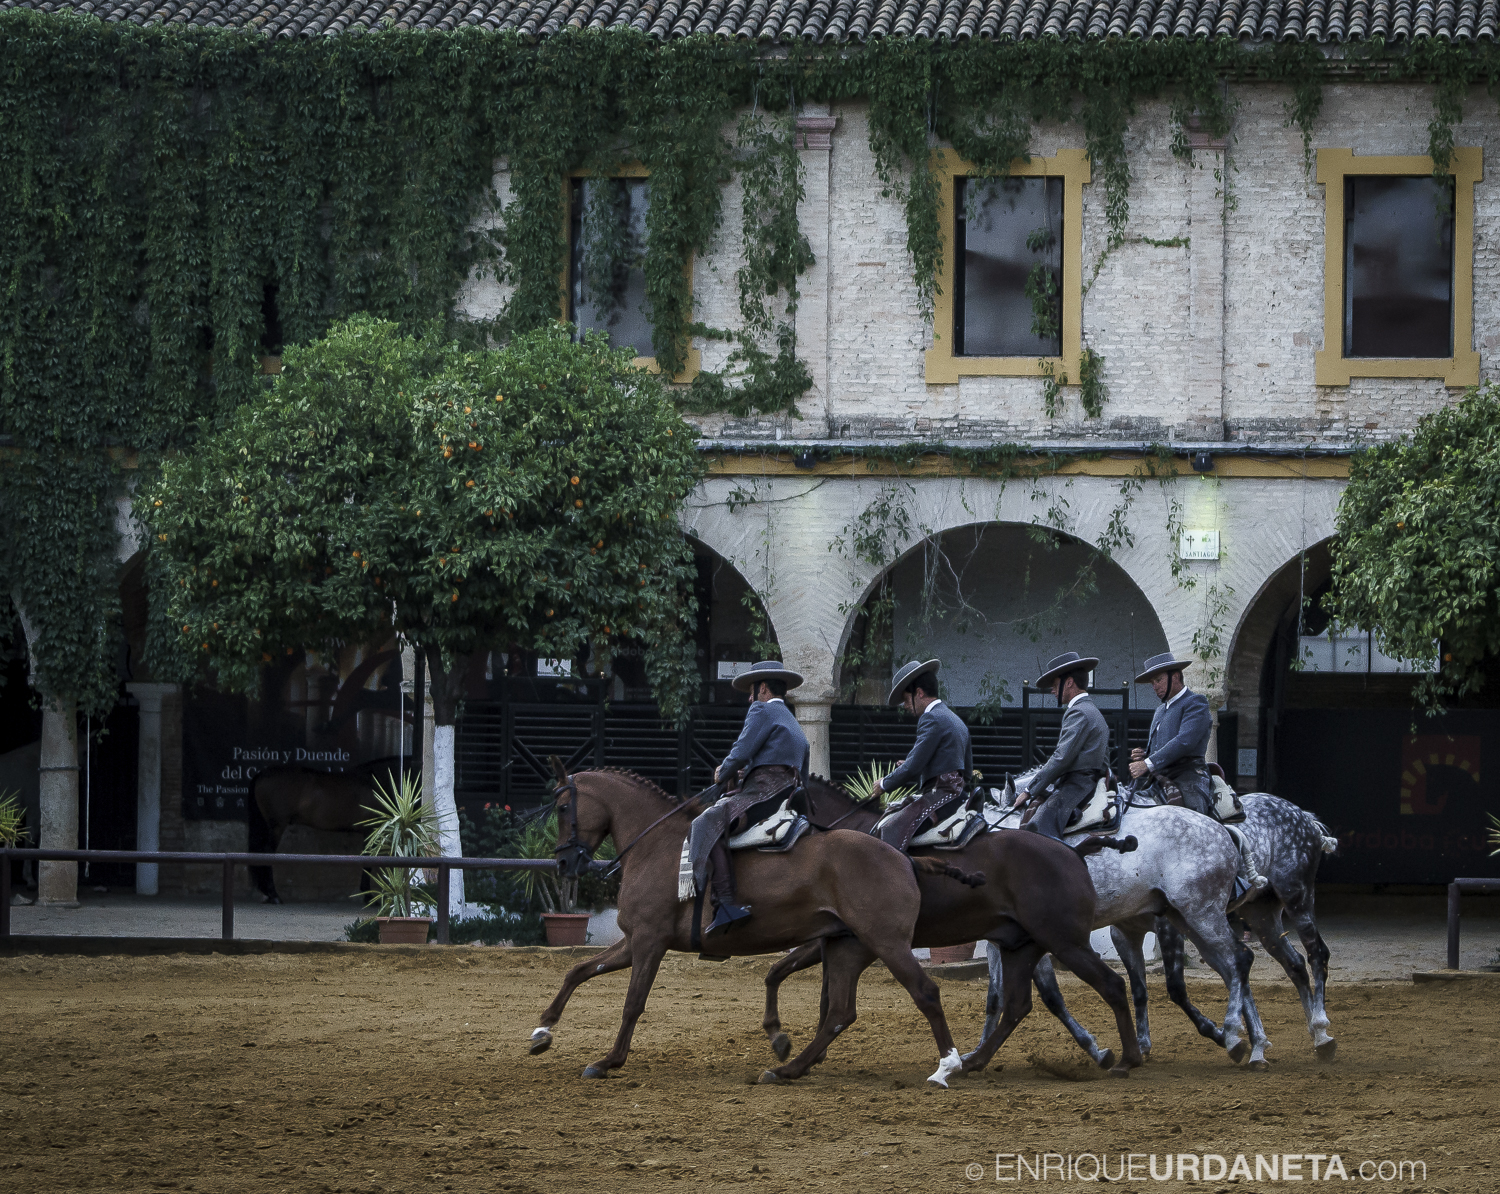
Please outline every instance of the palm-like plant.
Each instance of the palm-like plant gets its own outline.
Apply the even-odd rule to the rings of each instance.
[[[1491,851],[1491,856],[1500,855],[1500,818],[1493,813],[1487,813],[1491,825],[1487,832],[1489,842],[1497,848]]]
[[[576,912],[580,876],[565,877],[555,870],[527,870],[520,873],[520,882],[528,898],[539,898],[545,912]],[[549,859],[554,857],[558,835],[557,813],[553,812],[548,817],[530,823],[516,840],[519,857],[526,859]],[[613,837],[605,839],[595,851],[596,859],[606,861],[616,856]]]
[[[19,802],[19,793],[15,791],[0,793],[0,846],[13,847],[28,839],[30,833],[23,827],[24,811]]]
[[[872,795],[876,781],[880,780],[893,771],[894,767],[884,767],[877,763],[872,762],[844,780],[843,787],[858,803],[867,800]],[[889,793],[883,793],[882,807],[887,807],[894,802],[911,794],[916,790],[909,786]]]
[[[372,804],[376,814],[356,825],[368,830],[363,854],[373,856],[425,857],[437,854],[437,843],[423,801],[423,786],[420,776],[403,774],[393,789],[377,781]],[[365,893],[376,905],[378,916],[407,917],[414,915],[412,907],[431,907],[435,901],[431,892],[417,882],[414,868],[393,867],[377,869],[372,875],[373,888]]]

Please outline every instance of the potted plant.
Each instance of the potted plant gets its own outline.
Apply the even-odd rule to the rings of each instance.
[[[521,883],[528,898],[539,899],[543,909],[541,915],[548,945],[558,946],[586,944],[589,913],[577,911],[579,876],[567,877],[555,870],[529,870],[521,872]],[[557,819],[555,813],[529,825],[518,839],[518,854],[524,859],[553,859],[557,839]]]
[[[12,791],[0,793],[0,847],[15,847],[28,838],[30,833],[24,828],[24,811],[19,802],[19,792]],[[8,897],[9,893],[3,893]]]
[[[436,854],[437,844],[422,801],[422,783],[419,776],[403,774],[393,790],[376,781],[373,802],[375,815],[356,824],[368,830],[363,854],[374,856],[430,857]],[[434,897],[417,880],[414,868],[388,867],[372,871],[373,889],[365,893],[376,906],[380,943],[425,944],[433,917],[418,913],[434,905]]]

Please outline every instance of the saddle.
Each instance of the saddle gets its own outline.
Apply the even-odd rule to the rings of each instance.
[[[957,850],[968,844],[974,837],[988,829],[987,821],[981,811],[971,809],[965,805],[929,829],[913,836],[908,847],[932,847],[938,849]]]
[[[1228,825],[1240,823],[1246,819],[1246,813],[1238,795],[1227,782],[1221,767],[1216,763],[1208,764],[1211,787],[1214,799],[1213,809],[1215,815],[1221,823]]]
[[[1070,816],[1065,825],[1065,832],[1096,832],[1113,833],[1118,829],[1123,811],[1121,799],[1114,776],[1106,774],[1099,779],[1093,793]]]
[[[811,827],[807,816],[790,807],[797,794],[786,798],[771,814],[754,821],[741,832],[728,838],[726,844],[731,852],[749,849],[757,849],[763,852],[785,852],[791,849],[799,838]]]

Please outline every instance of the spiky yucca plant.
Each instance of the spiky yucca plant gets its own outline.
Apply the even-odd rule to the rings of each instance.
[[[30,833],[23,827],[24,811],[19,802],[19,791],[0,793],[0,846],[13,847],[28,839]]]
[[[892,772],[895,769],[872,762],[843,781],[843,787],[858,802],[863,802],[871,796],[876,782]],[[887,807],[894,802],[913,793],[915,789],[909,786],[898,789],[894,792],[881,794],[883,807]]]
[[[424,806],[421,776],[403,774],[393,789],[376,781],[373,804],[377,814],[356,824],[368,830],[363,854],[374,856],[430,857],[437,854],[437,842]],[[376,906],[378,916],[403,917],[414,916],[413,906],[432,907],[435,897],[417,881],[414,868],[379,868],[373,875],[374,888],[364,893]]]

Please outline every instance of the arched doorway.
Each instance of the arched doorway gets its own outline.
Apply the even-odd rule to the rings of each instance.
[[[971,723],[977,767],[989,776],[1018,772],[1043,757],[1054,747],[1061,716],[1053,701],[1029,688],[1048,660],[1068,649],[1101,658],[1093,680],[1097,702],[1112,722],[1116,756],[1144,742],[1155,700],[1149,690],[1131,683],[1145,657],[1168,649],[1165,633],[1148,599],[1124,569],[1083,540],[1051,529],[1022,524],[989,522],[960,526],[921,540],[874,581],[860,606],[850,614],[841,661],[839,699],[833,718],[833,772],[845,776],[870,757],[899,758],[914,734],[914,723],[883,707],[889,679],[898,663],[910,658],[941,658],[944,696]]]

